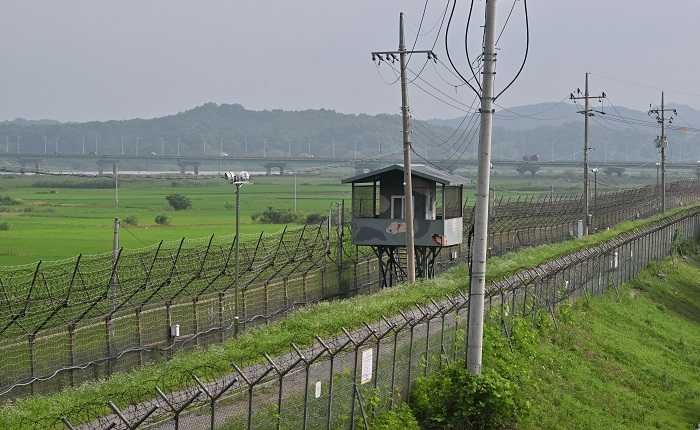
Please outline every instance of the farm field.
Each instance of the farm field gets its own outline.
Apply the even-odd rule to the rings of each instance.
[[[128,248],[139,248],[164,240],[178,240],[183,237],[194,238],[216,235],[232,235],[234,231],[234,198],[232,187],[220,179],[154,179],[120,178],[119,197],[119,209],[114,208],[114,189],[68,188],[63,183],[82,184],[110,179],[41,177],[0,178],[0,196],[6,196],[19,201],[19,205],[1,206],[8,211],[0,213],[0,222],[9,223],[9,230],[0,232],[0,266],[29,263],[39,260],[53,260],[77,255],[110,252],[112,245],[113,218],[118,215],[122,220],[121,245]],[[269,207],[292,210],[294,205],[293,192],[293,177],[255,177],[255,184],[241,187],[241,234],[257,235],[261,232],[275,232],[283,229],[284,225],[255,223],[250,216]],[[337,178],[297,177],[297,211],[301,214],[319,213],[326,214],[333,203],[350,198],[350,187],[340,184]],[[176,211],[170,208],[165,197],[176,192],[192,200],[192,209]],[[169,225],[156,225],[155,218],[159,213],[171,219]],[[129,216],[136,217],[138,225],[126,225],[124,219]]]
[[[210,235],[232,235],[234,231],[234,199],[232,187],[219,178],[207,177],[155,178],[121,177],[118,196],[119,208],[115,209],[111,178],[41,176],[28,175],[23,177],[0,176],[0,197],[8,197],[20,204],[0,206],[0,223],[7,223],[9,230],[0,230],[0,266],[22,264],[66,258],[81,254],[111,252],[113,220],[116,215],[122,220],[121,246],[132,249],[144,247],[165,240],[206,237]],[[294,176],[256,176],[254,184],[241,188],[241,235],[257,235],[261,232],[274,233],[284,228],[284,224],[264,224],[253,221],[252,216],[270,207],[280,210],[292,210],[294,206],[293,189]],[[350,205],[351,187],[340,183],[340,176],[297,176],[297,212],[301,217],[311,214],[327,214],[332,205],[344,199]],[[577,191],[578,179],[572,174],[531,176],[497,176],[492,183],[496,196],[504,198],[555,191]],[[192,201],[192,209],[177,211],[170,208],[165,197],[175,193],[184,195]],[[634,186],[645,181],[638,178],[623,178],[610,185],[600,185],[600,190]],[[169,217],[169,225],[159,225],[154,222],[157,214]],[[126,217],[136,217],[137,225],[126,225]],[[464,192],[472,202],[472,188]]]

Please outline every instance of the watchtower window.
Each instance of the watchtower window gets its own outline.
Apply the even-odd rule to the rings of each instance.
[[[353,217],[360,218],[373,218],[375,215],[375,188],[374,184],[354,184],[352,188],[352,201]]]
[[[405,219],[404,206],[405,198],[402,194],[401,196],[391,196],[391,219]]]

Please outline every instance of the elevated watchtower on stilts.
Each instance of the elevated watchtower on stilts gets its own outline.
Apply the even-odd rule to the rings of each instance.
[[[405,249],[406,243],[405,202],[403,178],[404,174],[403,164],[396,164],[345,179],[343,183],[352,183],[352,244],[360,246],[371,246],[378,258],[383,288],[406,279]],[[416,253],[416,277],[429,278],[434,277],[434,262],[442,249],[461,244],[463,240],[463,186],[469,182],[466,178],[424,165],[412,165],[415,249]]]

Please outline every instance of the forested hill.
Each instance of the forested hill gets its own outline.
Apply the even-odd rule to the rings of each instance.
[[[220,104],[208,103],[183,112],[158,118],[100,122],[62,123],[50,120],[19,120],[0,122],[0,151],[16,151],[18,138],[22,152],[41,152],[118,154],[123,152],[131,154],[163,154],[179,154],[216,155],[221,153],[278,156],[329,156],[368,158],[399,153],[401,149],[401,119],[399,115],[345,114],[326,109],[295,111],[271,110],[249,110],[238,104]],[[542,160],[580,160],[582,155],[583,119],[577,112],[581,107],[566,103],[543,103],[498,110],[495,117],[494,158],[519,159],[525,155],[539,154]],[[655,160],[659,157],[653,141],[659,131],[645,112],[620,107],[596,106],[606,112],[591,119],[591,160]],[[474,158],[476,153],[478,119],[469,117],[414,122],[413,142],[417,151],[432,158]],[[670,160],[700,160],[700,135],[691,128],[700,128],[700,113],[690,106],[676,106],[679,112],[675,127],[689,126],[691,130],[670,130]]]
[[[5,150],[5,144],[9,138],[11,152],[15,150],[17,136],[21,136],[21,152],[43,152],[46,140],[49,153],[55,151],[58,138],[58,152],[81,152],[84,140],[87,152],[114,154],[120,153],[123,141],[126,153],[135,153],[137,140],[140,154],[159,153],[176,154],[179,141],[181,154],[201,154],[206,149],[206,154],[217,155],[222,152],[233,154],[240,153],[278,155],[303,155],[310,152],[318,157],[332,156],[335,147],[335,156],[352,156],[357,150],[358,156],[378,152],[380,144],[383,153],[400,150],[401,118],[397,115],[366,115],[343,114],[327,109],[295,111],[271,110],[258,111],[248,110],[238,104],[220,104],[208,103],[183,112],[159,118],[116,121],[76,123],[53,123],[45,120],[39,121],[20,120],[0,122],[0,149]],[[438,127],[437,133],[447,133],[450,129]]]

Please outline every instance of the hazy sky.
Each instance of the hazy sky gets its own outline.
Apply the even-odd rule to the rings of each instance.
[[[399,10],[407,14],[407,40],[413,44],[424,0],[198,0],[43,0],[0,0],[0,120],[20,117],[84,121],[156,116],[177,112],[207,101],[242,104],[252,109],[284,109],[329,108],[344,112],[399,112],[400,98],[399,87],[385,84],[395,73],[384,64],[379,72],[368,56],[371,50],[397,48]],[[592,72],[592,89],[607,91],[613,102],[641,109],[660,97],[656,88],[665,87],[671,101],[700,106],[700,50],[700,0],[530,0],[531,54],[521,80],[499,103],[507,106],[563,99],[572,88],[583,85],[584,71]],[[498,79],[502,85],[518,66],[524,48],[523,0],[519,1],[499,46]],[[455,117],[461,113],[411,87],[412,108],[417,117]],[[454,99],[469,104],[473,96],[463,87],[456,90],[442,80],[457,82],[443,67],[429,65],[421,77]],[[418,48],[431,47],[447,0],[430,0]],[[461,41],[465,22],[466,0],[459,0],[453,27],[452,51],[459,65],[465,65]],[[478,52],[485,0],[477,0],[472,52]],[[513,1],[499,0],[500,27]],[[419,79],[420,86],[457,105]],[[446,63],[443,38],[435,50]],[[413,58],[410,67],[419,70],[423,59]]]

